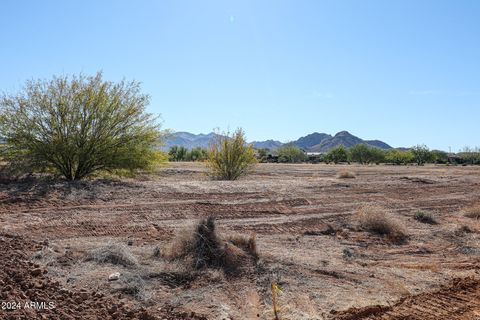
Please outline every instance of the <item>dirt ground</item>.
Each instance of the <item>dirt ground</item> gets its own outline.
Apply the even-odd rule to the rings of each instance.
[[[37,177],[18,182],[0,184],[0,240],[2,253],[0,259],[0,319],[273,319],[270,285],[273,280],[282,287],[278,302],[282,319],[480,319],[480,221],[465,217],[462,211],[480,202],[480,167],[414,166],[374,166],[307,164],[300,165],[259,164],[254,173],[239,181],[211,181],[205,176],[203,165],[194,163],[172,163],[155,175],[120,180],[104,179],[72,183]],[[156,249],[165,247],[178,232],[199,219],[213,215],[222,234],[255,234],[260,258],[253,272],[237,277],[226,277],[214,269],[188,281],[175,277],[174,266],[153,255]],[[373,203],[392,213],[403,226],[408,236],[404,243],[396,244],[384,237],[367,233],[359,229],[355,214],[359,208]],[[126,266],[90,261],[86,258],[92,250],[113,243],[124,245],[138,263]],[[424,224],[413,218],[418,209],[433,214],[437,224]],[[25,308],[24,303],[31,301],[53,302],[54,307]],[[355,173],[354,179],[341,179],[336,176],[345,170]],[[115,272],[121,273],[119,281],[108,281],[108,276]],[[137,280],[137,290],[127,291],[131,279]],[[21,308],[12,308],[7,301],[22,302]]]

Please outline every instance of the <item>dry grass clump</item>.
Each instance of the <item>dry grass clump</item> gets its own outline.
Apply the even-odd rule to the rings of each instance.
[[[193,230],[184,230],[160,253],[163,257],[169,260],[180,260],[184,262],[193,270],[200,270],[208,268],[221,269],[228,275],[235,275],[240,273],[247,267],[253,263],[258,259],[255,237],[248,237],[237,235],[231,235],[224,237],[217,234],[214,218],[209,216],[209,218],[200,220]]]
[[[480,219],[480,204],[477,204],[470,207],[465,208],[464,211],[464,215],[469,218],[476,219]]]
[[[110,263],[116,265],[121,265],[127,267],[137,265],[137,260],[128,250],[126,246],[118,244],[106,244],[108,245],[92,250],[87,254],[86,261],[95,261],[98,263]]]
[[[256,242],[256,237],[257,236],[253,235],[249,237],[244,235],[238,234],[230,234],[232,235],[228,235],[226,240],[232,244],[238,247],[244,251],[252,257],[255,261],[258,260],[258,254]]]
[[[423,211],[419,210],[417,210],[414,215],[414,219],[422,223],[431,224],[437,224],[437,222],[434,217],[434,215],[430,212]]]
[[[349,179],[356,178],[356,174],[350,171],[344,171],[346,170],[338,172],[337,177],[337,178],[342,179]]]
[[[370,205],[359,208],[357,215],[358,223],[360,228],[371,233],[387,237],[394,242],[399,243],[404,242],[407,237],[403,226],[391,216],[391,214],[384,208],[378,206]]]
[[[453,233],[457,236],[466,236],[464,235],[468,234],[476,232],[468,226],[464,225],[463,225],[459,227]]]
[[[119,280],[114,283],[113,287],[112,292],[119,292],[130,295],[140,300],[148,300],[149,296],[146,290],[146,286],[145,282],[139,275],[133,274],[125,274],[120,277]]]

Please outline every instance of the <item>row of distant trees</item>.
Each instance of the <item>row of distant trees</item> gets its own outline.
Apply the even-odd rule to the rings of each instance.
[[[412,164],[423,165],[427,163],[444,164],[480,164],[480,149],[476,148],[465,148],[460,152],[454,155],[450,155],[446,152],[438,150],[430,150],[426,145],[418,145],[408,149],[392,149],[386,150],[364,144],[360,144],[347,148],[342,145],[337,146],[326,153],[309,155],[299,148],[291,144],[286,144],[273,151],[262,149],[257,150],[257,155],[260,162],[299,163],[306,162],[345,163],[354,162],[364,164],[373,164],[388,163],[398,165],[403,165]]]
[[[177,161],[204,161],[208,159],[208,150],[204,148],[198,147],[189,150],[183,146],[177,146],[175,145],[170,148],[168,152],[168,160],[176,162]]]
[[[286,144],[272,151],[268,149],[256,149],[255,153],[258,162],[292,163],[318,162],[331,163],[348,163],[353,162],[363,164],[376,164],[385,163],[397,165],[403,165],[412,164],[423,165],[427,163],[440,164],[480,164],[480,148],[465,148],[459,153],[450,155],[446,152],[438,150],[430,150],[426,145],[418,145],[408,149],[392,149],[386,150],[364,144],[360,144],[347,148],[342,145],[337,146],[326,153],[312,155],[305,152],[293,144]],[[168,153],[169,157],[169,161],[205,161],[208,157],[208,150],[200,147],[194,148],[190,150],[182,146],[172,146]]]

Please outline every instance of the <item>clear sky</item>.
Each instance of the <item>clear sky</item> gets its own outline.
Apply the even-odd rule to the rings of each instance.
[[[280,0],[156,1],[41,1],[3,0],[0,10],[0,90],[9,92],[19,90],[27,78],[48,78],[55,74],[94,73],[100,69],[109,80],[134,79],[143,82],[143,90],[152,96],[149,111],[162,114],[165,128],[196,133],[207,133],[216,127],[233,129],[240,126],[244,128],[249,140],[275,139],[288,141],[315,131],[330,133],[346,130],[364,139],[380,139],[394,146],[410,146],[422,142],[431,147],[454,151],[464,146],[480,146],[480,0],[378,0],[284,1]]]

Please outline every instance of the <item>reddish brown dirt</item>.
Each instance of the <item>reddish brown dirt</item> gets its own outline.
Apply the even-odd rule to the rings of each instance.
[[[204,176],[201,164],[172,164],[157,175],[113,181],[107,179],[70,183],[42,178],[0,185],[0,228],[5,232],[21,236],[30,246],[29,250],[20,249],[28,260],[47,270],[46,278],[75,293],[83,290],[99,292],[107,299],[118,300],[106,278],[110,272],[140,275],[165,268],[164,262],[150,258],[155,246],[164,247],[180,229],[202,217],[214,215],[221,232],[256,233],[261,259],[257,272],[243,278],[220,280],[199,279],[188,285],[166,285],[162,279],[153,278],[145,284],[150,298],[144,302],[125,295],[125,304],[133,309],[143,307],[162,317],[158,307],[188,314],[194,312],[209,319],[271,319],[270,280],[279,281],[284,289],[280,301],[285,319],[319,319],[340,316],[331,310],[347,310],[355,318],[379,316],[390,319],[428,319],[427,314],[438,319],[474,319],[479,311],[478,305],[469,302],[478,298],[478,289],[465,290],[456,298],[445,295],[455,278],[470,284],[478,280],[480,268],[480,222],[463,216],[462,209],[479,202],[480,167],[440,167],[293,165],[261,164],[252,175],[238,182],[210,181]],[[354,213],[364,204],[374,204],[388,209],[406,229],[408,240],[399,246],[385,238],[363,232],[357,226]],[[86,253],[108,242],[125,243],[132,240],[131,252],[139,259],[139,267],[131,268],[87,263],[84,259]],[[423,224],[413,218],[416,210],[432,211],[438,223],[434,225]],[[337,179],[337,173],[345,169],[356,173],[356,179]],[[47,250],[48,255],[40,259],[33,259],[34,251]],[[70,305],[60,303],[56,312],[70,310]],[[455,317],[444,310],[456,310],[465,309]],[[438,291],[439,301],[430,299]],[[38,245],[48,238],[49,246]],[[367,310],[381,310],[375,314]]]
[[[193,315],[176,313],[170,310],[155,311],[155,316],[149,311],[144,308],[135,307],[128,301],[119,296],[115,297],[106,297],[104,293],[85,290],[69,290],[61,287],[60,283],[51,279],[48,275],[48,270],[28,260],[27,253],[39,245],[29,241],[25,241],[22,237],[6,234],[0,234],[0,296],[1,300],[0,319],[23,319],[146,319],[154,319],[158,317],[165,319],[203,319]]]
[[[433,292],[421,294],[405,298],[391,306],[373,306],[357,309],[350,309],[335,316],[335,319],[340,320],[382,319],[386,320],[401,319],[422,320],[453,319],[467,319],[474,320],[480,318],[480,280],[473,278],[464,278],[462,279],[455,279],[451,284]]]

